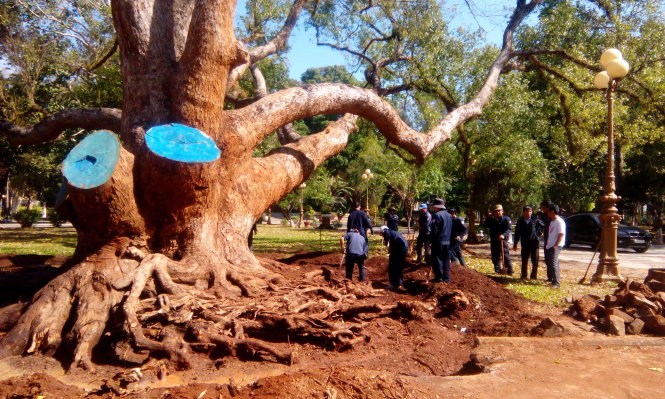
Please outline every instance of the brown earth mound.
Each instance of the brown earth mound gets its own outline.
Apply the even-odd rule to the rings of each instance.
[[[419,313],[414,317],[367,317],[361,312],[353,318],[354,323],[363,323],[367,341],[346,350],[334,351],[309,343],[274,344],[278,348],[293,351],[295,360],[291,366],[252,360],[251,356],[244,361],[228,358],[219,359],[211,369],[209,360],[202,354],[192,361],[193,369],[185,371],[164,370],[155,364],[141,366],[139,376],[124,371],[130,390],[123,398],[304,398],[429,398],[427,394],[407,381],[409,376],[451,375],[465,372],[476,335],[525,336],[544,317],[534,310],[534,304],[507,290],[499,283],[471,269],[452,265],[452,283],[429,284],[430,267],[411,264],[405,270],[406,290],[397,292],[387,290],[387,258],[375,256],[366,262],[369,285],[346,281],[347,291],[353,293],[358,305],[376,306],[421,303],[408,311]],[[47,398],[90,397],[117,398],[110,383],[122,370],[115,366],[99,366],[94,373],[74,372],[65,375],[57,362],[39,356],[30,356],[23,358],[2,360],[0,375],[3,367],[19,375],[0,382],[0,398],[35,398],[42,394]],[[304,252],[288,257],[275,253],[263,256],[280,261],[267,263],[288,280],[300,281],[307,275],[322,269],[334,281],[344,281],[344,266],[340,267],[341,253]]]

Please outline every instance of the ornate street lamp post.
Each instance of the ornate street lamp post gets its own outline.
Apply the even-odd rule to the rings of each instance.
[[[374,176],[370,169],[366,169],[364,173],[361,176],[362,179],[366,181],[366,203],[365,210],[366,208],[369,213],[369,208],[368,201],[369,197],[368,196],[369,182]]]
[[[599,199],[601,206],[601,232],[600,257],[596,272],[592,278],[592,283],[602,282],[605,275],[609,275],[613,279],[622,279],[619,269],[619,261],[617,251],[617,230],[620,217],[617,211],[616,204],[621,198],[615,194],[616,188],[614,166],[615,162],[614,157],[613,108],[613,95],[620,79],[627,75],[630,65],[623,59],[620,51],[616,49],[608,49],[602,55],[600,61],[605,70],[597,74],[594,78],[594,85],[600,89],[606,89],[606,96],[608,107],[607,117],[608,135],[608,146],[607,167],[603,187],[603,193]]]

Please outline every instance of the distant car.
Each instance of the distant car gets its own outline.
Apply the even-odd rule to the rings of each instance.
[[[565,248],[573,244],[589,245],[594,249],[600,239],[601,225],[598,213],[582,213],[565,218],[566,228],[566,237]],[[639,253],[647,252],[651,245],[652,237],[650,233],[642,229],[624,224],[620,223],[617,230],[618,248],[630,248]]]

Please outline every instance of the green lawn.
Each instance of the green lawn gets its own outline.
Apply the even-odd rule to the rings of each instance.
[[[0,229],[0,254],[7,254],[26,255],[31,254],[61,256],[71,256],[74,252],[77,241],[77,236],[74,228],[36,228],[14,229]]]
[[[290,228],[278,225],[258,225],[258,232],[254,237],[254,241],[253,245],[255,253],[263,253],[278,252],[286,254],[293,254],[303,251],[322,251],[329,252],[340,251],[340,245],[339,240],[345,232],[344,230],[321,230],[309,228]],[[376,234],[369,236],[370,242],[370,254],[380,253],[382,249],[382,242],[380,236]]]
[[[276,252],[289,255],[304,251],[315,251],[336,252],[340,251],[339,240],[344,231],[319,230],[310,228],[290,228],[278,225],[259,225],[254,241],[254,250],[257,254]],[[487,259],[474,257],[466,254],[467,264],[472,268],[484,274],[492,276],[508,288],[531,300],[554,305],[565,305],[565,298],[590,293],[602,296],[613,292],[616,287],[616,283],[607,283],[593,286],[577,284],[577,277],[564,278],[559,289],[552,289],[541,280],[535,281],[522,281],[515,277],[495,276],[491,262]],[[0,254],[17,254],[24,255],[31,254],[61,256],[72,256],[76,243],[76,234],[74,228],[31,228],[29,229],[0,229]],[[386,253],[379,235],[370,235],[370,256],[385,255]]]

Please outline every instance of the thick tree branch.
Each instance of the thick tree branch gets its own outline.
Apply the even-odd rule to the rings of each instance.
[[[269,56],[277,53],[285,48],[288,42],[289,37],[307,0],[295,0],[283,26],[273,39],[264,45],[255,48],[248,52],[248,59],[234,67],[229,74],[226,87],[230,89],[249,67],[253,65],[257,62]]]
[[[67,129],[73,128],[92,129],[105,129],[120,132],[122,110],[110,108],[75,108],[60,111],[46,118],[32,127],[23,127],[7,122],[0,122],[0,135],[6,136],[12,145],[21,145],[38,144],[55,140]]]
[[[347,115],[332,123],[321,132],[299,138],[298,142],[283,146],[272,151],[263,157],[250,160],[245,177],[252,180],[251,194],[252,198],[261,198],[264,204],[256,209],[264,209],[283,197],[308,178],[317,167],[327,159],[343,150],[347,144],[349,135],[356,130],[357,117],[353,115]],[[256,176],[271,176],[265,179],[257,179]]]
[[[518,0],[517,6],[504,33],[503,47],[498,56],[492,64],[483,85],[475,97],[467,103],[458,107],[444,116],[438,124],[426,134],[415,131],[404,122],[394,108],[373,91],[352,86],[337,84],[320,84],[288,89],[272,94],[243,109],[228,112],[229,118],[235,122],[236,131],[245,141],[238,146],[246,151],[253,149],[267,134],[292,121],[320,114],[331,114],[352,113],[363,117],[373,122],[382,133],[388,142],[402,147],[419,160],[423,159],[442,143],[449,139],[455,127],[467,120],[480,115],[495,89],[502,69],[512,56],[513,33],[519,24],[542,0],[533,0],[527,4],[525,0]],[[258,125],[254,122],[261,119],[266,122]]]

